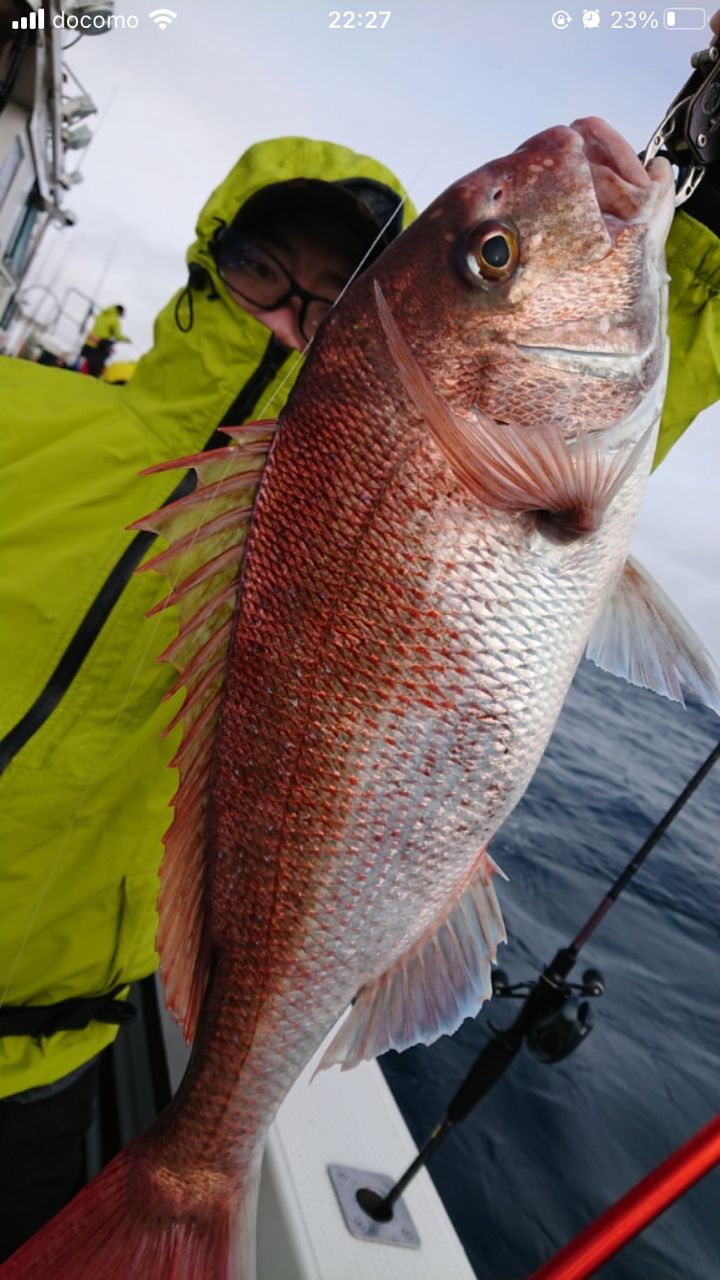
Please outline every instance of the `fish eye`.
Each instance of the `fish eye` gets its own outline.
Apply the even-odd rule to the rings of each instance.
[[[472,229],[463,239],[461,249],[461,263],[464,273],[475,284],[478,280],[499,281],[507,280],[514,272],[519,262],[519,238],[515,229],[509,222],[485,221]]]

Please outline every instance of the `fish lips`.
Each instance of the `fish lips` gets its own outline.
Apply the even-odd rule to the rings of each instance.
[[[587,166],[589,181],[583,188],[588,196],[592,190],[599,214],[606,231],[608,252],[612,252],[621,233],[630,226],[647,227],[643,251],[649,261],[652,280],[656,279],[660,291],[664,274],[664,244],[674,212],[674,186],[672,170],[668,162],[661,158],[654,159],[647,169],[623,137],[597,116],[577,120],[568,128],[553,130],[559,148],[570,147]],[[640,347],[625,348],[620,333],[613,334],[606,347],[603,342],[594,350],[558,341],[545,345],[532,340],[512,344],[520,355],[563,373],[584,377],[635,382],[639,387],[654,383],[658,365],[662,358],[662,343],[659,339],[660,307],[647,342]]]
[[[583,156],[588,166],[598,209],[613,244],[624,227],[641,223],[647,224],[652,237],[652,245],[661,251],[674,213],[674,187],[672,170],[667,160],[658,157],[646,168],[623,137],[597,116],[575,120],[569,128],[581,139]]]
[[[572,193],[575,212],[587,211],[587,235],[594,240],[592,223],[597,224],[608,251],[613,247],[621,231],[632,225],[646,225],[651,235],[651,243],[661,251],[674,211],[674,188],[672,170],[667,160],[657,157],[646,168],[624,138],[598,116],[575,120],[571,126],[555,126],[526,141],[514,154],[522,157],[530,172],[548,166],[565,189],[566,197]]]

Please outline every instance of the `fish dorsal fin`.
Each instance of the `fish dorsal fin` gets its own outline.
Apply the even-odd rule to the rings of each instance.
[[[182,725],[182,742],[171,764],[179,769],[180,783],[173,800],[174,818],[164,839],[165,851],[160,874],[158,949],[167,1005],[191,1043],[212,959],[204,928],[204,833],[208,790],[207,777],[219,711],[248,528],[263,469],[277,424],[264,422],[226,431],[235,438],[233,445],[152,467],[151,472],[180,468],[197,472],[198,484],[193,492],[136,522],[131,528],[156,532],[169,541],[169,547],[142,565],[139,572],[153,569],[170,579],[171,590],[150,613],[175,605],[180,615],[180,632],[159,659],[173,664],[180,673],[165,698],[186,687],[185,702],[164,733]]]
[[[683,687],[720,714],[720,672],[702,643],[666,595],[639,562],[630,556],[625,565],[622,575],[590,635],[585,655],[598,666],[635,684],[652,690],[684,705]]]
[[[443,919],[377,980],[360,990],[350,1012],[324,1054],[318,1070],[340,1063],[344,1071],[389,1049],[402,1050],[419,1042],[431,1044],[442,1034],[452,1034],[466,1018],[474,1016],[491,993],[490,971],[499,944],[507,939],[492,879],[499,869],[483,849],[469,882]]]

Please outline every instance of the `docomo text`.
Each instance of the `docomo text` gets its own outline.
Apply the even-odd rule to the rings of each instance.
[[[79,14],[62,12],[52,16],[52,26],[59,29],[80,30],[80,31],[92,29],[99,31],[118,29],[135,29],[139,26],[140,18],[135,14],[125,15],[115,14],[85,13]]]

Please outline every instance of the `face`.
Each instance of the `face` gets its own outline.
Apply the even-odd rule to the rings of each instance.
[[[331,234],[324,234],[317,227],[312,230],[295,227],[277,227],[267,235],[255,234],[251,237],[257,245],[271,253],[302,289],[331,303],[335,301],[347,283],[362,257],[362,252],[333,227]],[[235,300],[239,306],[266,326],[284,345],[297,350],[304,350],[308,344],[300,330],[299,324],[302,299],[293,295],[282,307],[265,310],[236,296]]]

